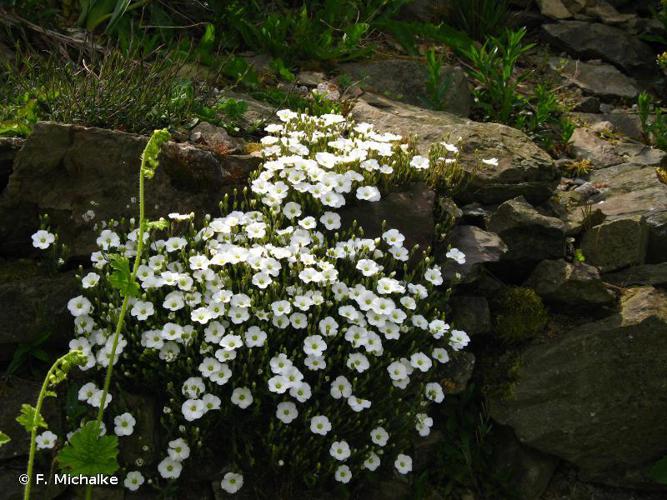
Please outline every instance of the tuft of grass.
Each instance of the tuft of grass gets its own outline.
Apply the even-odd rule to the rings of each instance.
[[[523,287],[508,287],[500,293],[494,306],[494,319],[496,335],[507,345],[517,344],[532,339],[543,332],[549,320],[548,314],[541,299],[532,289]]]
[[[652,99],[648,93],[642,92],[638,98],[638,110],[645,141],[650,144],[652,144],[658,148],[667,151],[667,119],[659,106],[655,105]]]
[[[472,38],[479,41],[483,41],[491,36],[498,35],[505,26],[509,15],[509,6],[507,0],[454,0],[453,4],[452,23],[455,27],[465,32]]]
[[[143,133],[162,127],[183,125],[193,116],[201,91],[178,75],[183,63],[164,54],[151,60],[144,58],[136,60],[114,49],[96,61],[63,61],[55,56],[44,59],[24,56],[15,69],[9,68],[6,84],[0,94],[9,95],[9,105],[1,119],[0,131],[14,131],[22,136],[29,132],[31,124],[38,120],[48,120],[117,129],[130,132]]]

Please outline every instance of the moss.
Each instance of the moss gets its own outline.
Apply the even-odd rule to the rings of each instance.
[[[482,391],[485,397],[493,399],[499,399],[503,401],[509,400],[514,398],[516,385],[519,378],[519,373],[523,364],[520,352],[509,351],[494,359],[489,359],[482,363],[483,370],[482,385]]]
[[[517,344],[533,338],[540,334],[545,330],[549,317],[541,299],[532,289],[521,287],[508,287],[501,292],[495,302],[494,315],[495,331],[501,341],[507,344]]]

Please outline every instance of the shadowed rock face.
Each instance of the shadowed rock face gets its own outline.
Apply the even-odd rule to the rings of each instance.
[[[636,470],[659,459],[664,453],[664,446],[667,441],[667,397],[667,293],[651,287],[628,289],[622,298],[619,312],[610,317],[559,333],[556,338],[534,342],[522,353],[523,362],[512,398],[504,400],[497,398],[491,401],[491,413],[494,419],[513,428],[521,442],[564,459],[578,466],[585,474],[611,484],[624,482],[641,483],[642,479],[629,473],[615,475],[620,471]]]
[[[548,199],[558,183],[559,174],[550,156],[533,143],[524,133],[504,125],[493,123],[476,123],[447,113],[428,110],[406,104],[402,104],[377,96],[367,94],[355,104],[351,114],[355,120],[373,123],[380,130],[398,133],[406,137],[415,136],[422,151],[426,153],[431,144],[446,140],[454,143],[461,139],[461,152],[462,166],[469,174],[467,187],[458,197],[457,201],[468,203],[476,201],[486,204],[497,203],[522,195],[530,202],[539,203]],[[483,164],[480,159],[498,158],[498,166]]]
[[[146,137],[115,131],[49,123],[39,123],[16,156],[7,188],[0,200],[0,255],[9,256],[23,255],[29,251],[30,234],[36,230],[35,225],[39,214],[48,213],[60,233],[62,241],[70,245],[74,256],[84,255],[93,250],[94,232],[90,230],[93,223],[106,218],[136,217],[137,182],[140,155],[146,142]],[[161,164],[153,180],[147,183],[147,211],[150,217],[165,216],[171,212],[217,213],[219,200],[235,186],[242,185],[259,160],[245,155],[221,155],[187,144],[168,143],[161,156]]]

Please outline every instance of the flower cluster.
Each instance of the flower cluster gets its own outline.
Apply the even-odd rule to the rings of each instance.
[[[440,266],[405,247],[405,235],[389,228],[376,239],[365,237],[355,226],[345,227],[337,210],[348,203],[377,203],[388,182],[415,178],[429,167],[429,159],[416,154],[398,135],[376,132],[370,124],[355,124],[336,114],[313,117],[285,110],[278,113],[281,123],[267,126],[263,144],[264,163],[250,183],[255,200],[197,225],[191,216],[171,214],[168,230],[153,236],[137,273],[140,295],[134,298],[113,361],[110,356],[119,295],[109,285],[111,254],[135,255],[138,230],[111,223],[103,228],[97,241],[100,250],[92,255],[93,270],[81,277],[83,293],[68,302],[77,333],[69,348],[82,350],[88,359],[82,370],[100,370],[114,362],[124,377],[148,383],[164,402],[163,421],[171,433],[166,455],[156,467],[162,479],[177,479],[193,447],[197,449],[214,436],[220,449],[227,450],[226,465],[236,471],[226,473],[221,487],[232,494],[244,484],[243,473],[260,474],[257,470],[285,470],[310,484],[332,479],[344,483],[385,466],[403,475],[412,471],[411,444],[416,436],[427,436],[435,422],[428,414],[429,404],[443,402],[440,368],[469,342],[466,333],[449,327],[444,314],[444,295],[437,289],[446,284]],[[136,419],[119,408],[113,421],[116,436],[131,436]],[[91,381],[79,390],[79,399],[94,407],[100,406],[100,389]],[[126,487],[136,489],[145,481],[140,471],[127,473]],[[463,253],[452,248],[446,256],[457,263],[466,262]],[[35,239],[40,246],[50,239],[41,233]]]

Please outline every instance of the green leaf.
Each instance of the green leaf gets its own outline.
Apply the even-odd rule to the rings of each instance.
[[[652,478],[657,482],[663,484],[667,484],[667,455],[653,465],[649,471],[648,475]]]
[[[11,441],[11,439],[8,435],[1,431],[0,432],[0,447],[1,447]]]
[[[142,174],[147,178],[152,178],[159,164],[158,158],[161,146],[170,139],[170,134],[167,129],[161,129],[159,130],[155,130],[151,136],[142,154]]]
[[[29,434],[35,429],[42,427],[48,430],[48,425],[40,413],[36,409],[36,408],[28,404],[22,404],[20,415],[15,419]]]
[[[75,475],[113,474],[119,467],[117,460],[118,452],[118,437],[108,435],[100,436],[100,428],[97,422],[92,421],[87,423],[84,427],[72,435],[69,442],[57,455],[57,460],[62,468]]]
[[[112,287],[120,291],[123,296],[138,296],[139,292],[139,285],[132,277],[129,261],[126,257],[117,254],[110,256],[110,264],[113,270],[109,278],[109,281]]]

